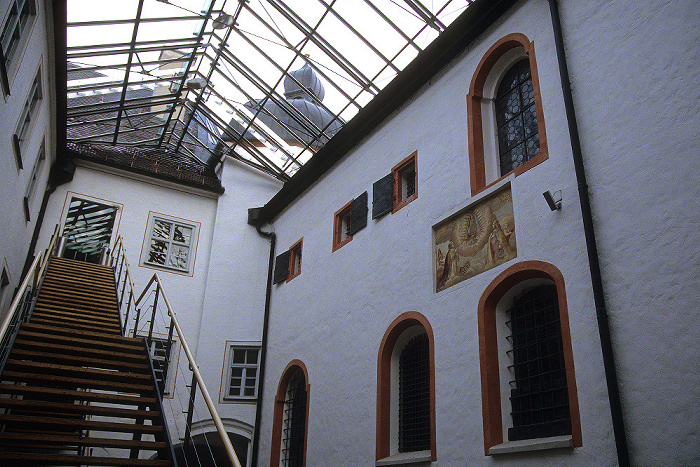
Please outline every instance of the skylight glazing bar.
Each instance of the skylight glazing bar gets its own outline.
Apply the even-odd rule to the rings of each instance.
[[[286,70],[287,74],[282,76],[275,86],[269,87],[253,70],[248,67],[234,55],[225,51],[222,55],[228,62],[232,66],[265,95],[265,98],[259,102],[250,96],[248,100],[258,102],[258,108],[258,112],[263,109],[265,99],[269,99],[283,109],[293,111],[287,112],[289,116],[302,126],[306,130],[311,133],[323,135],[329,138],[329,136],[323,133],[322,129],[315,125],[309,118],[304,115],[295,107],[287,103],[286,99],[274,91],[277,86],[285,76],[290,78],[296,83],[301,86],[301,84],[288,73],[289,68]],[[290,132],[302,146],[306,143],[294,133],[294,131],[283,122],[279,120],[276,121]],[[266,55],[264,57],[274,63],[271,58]],[[276,118],[274,115],[268,113],[271,117]]]
[[[279,39],[284,42],[285,46],[295,54],[296,58],[304,58],[317,65],[314,69],[320,76],[324,78],[325,82],[332,86],[334,90],[338,92],[347,100],[354,103],[359,110],[362,106],[356,103],[350,95],[323,71],[323,67],[312,59],[306,57],[283,36],[274,28],[273,28],[267,23],[253,10],[249,8],[249,12],[253,15]],[[239,29],[241,33],[240,37],[244,39],[249,44],[255,48],[259,53],[264,54],[257,44],[256,44],[248,38],[246,32]],[[271,63],[279,70],[284,72],[284,68],[274,61]],[[357,83],[353,82],[353,84],[359,87]],[[329,110],[332,115],[334,113]]]
[[[136,41],[140,19],[143,7],[144,0],[139,0],[136,16],[133,29],[131,44],[131,50],[130,50],[126,68],[124,81],[121,94],[120,105],[121,107],[124,103],[129,83],[129,78],[132,60],[136,46]],[[119,128],[121,120],[122,111],[121,108],[118,112],[117,118],[115,126],[115,131],[113,140],[113,144],[116,144],[118,140]]]
[[[206,76],[206,83],[210,83],[211,77],[216,67],[218,59],[231,33],[232,27],[227,27],[224,36],[225,40],[218,47],[214,61],[209,66]],[[200,106],[204,90],[201,90],[196,96],[194,104],[195,111]],[[242,2],[240,0],[232,19],[234,24],[237,20],[242,8]],[[184,137],[184,131],[180,136],[175,146],[175,151],[177,151],[181,144]],[[192,117],[192,113],[190,113],[185,124],[185,128],[188,127]],[[213,1],[209,9],[209,16],[213,7]],[[202,26],[202,32],[204,29],[204,23]]]
[[[312,28],[290,8],[286,4],[273,0],[269,3],[276,8],[287,20],[307,37],[304,41],[309,41],[313,43],[355,80],[358,85],[372,94],[375,94],[380,89],[373,83],[356,67],[351,63],[329,43],[321,36],[315,34],[315,28]],[[299,47],[300,50],[304,47]]]
[[[393,62],[389,59],[380,51],[368,40],[352,26],[349,22],[344,19],[342,15],[335,11],[330,4],[328,4],[322,0],[318,0],[327,7],[330,12],[350,30],[367,46],[379,57],[384,61],[385,65],[382,70],[386,69],[387,66],[392,68],[397,74],[400,70],[395,66]]]
[[[198,49],[202,49],[202,41],[206,24],[206,18],[210,18],[214,6],[215,0],[210,0],[210,2],[206,12],[206,16],[196,37],[196,44],[190,56],[190,58],[182,74],[182,77],[179,82],[177,96],[178,100],[182,95],[182,91],[185,87],[187,77],[194,63],[195,63],[199,56]],[[158,146],[162,146],[166,132],[170,125],[175,109],[175,104],[171,108],[169,113],[164,122],[163,130],[158,141]],[[206,51],[206,46],[205,45],[201,53],[203,55]]]

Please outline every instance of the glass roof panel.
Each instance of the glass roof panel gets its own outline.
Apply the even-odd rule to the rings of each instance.
[[[227,154],[285,181],[405,67],[424,48],[471,2],[467,0],[200,0],[121,0],[117,2],[95,2],[91,0],[68,0],[68,142],[94,142],[155,148],[215,167]]]

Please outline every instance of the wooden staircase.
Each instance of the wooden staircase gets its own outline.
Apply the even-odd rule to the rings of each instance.
[[[122,337],[121,333],[113,271],[110,267],[55,257],[51,261],[30,320],[21,326],[0,378],[0,421],[0,465],[54,465],[169,466],[167,439],[145,343],[142,339]]]

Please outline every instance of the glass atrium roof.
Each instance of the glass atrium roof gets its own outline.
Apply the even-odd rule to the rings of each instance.
[[[472,2],[465,0],[123,0],[116,2],[97,2],[93,0],[68,0],[68,87],[67,136],[69,142],[157,149],[215,167],[227,154],[285,181],[370,100]]]

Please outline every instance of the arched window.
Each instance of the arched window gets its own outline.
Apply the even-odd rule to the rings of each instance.
[[[523,58],[514,64],[505,74],[498,88],[495,100],[495,114],[497,127],[500,174],[506,174],[538,154],[540,150],[534,94],[529,62],[528,58]]]
[[[270,467],[303,467],[305,463],[308,410],[308,392],[309,388],[306,369],[303,363],[298,360],[294,360],[286,368],[280,381],[275,401],[273,426],[272,447]]]
[[[389,327],[380,346],[378,362],[377,450],[376,455],[377,465],[392,465],[402,461],[436,461],[435,438],[434,358],[432,328],[424,316],[416,312],[407,312],[398,317]]]
[[[523,34],[515,33],[504,37],[490,48],[480,62],[473,76],[467,101],[471,195],[477,194],[502,178],[512,173],[517,176],[548,158],[543,112],[533,44]]]
[[[525,261],[510,267],[497,276],[487,288],[480,300],[478,313],[485,453],[489,455],[516,450],[511,441],[530,440],[528,449],[581,446],[582,442],[575,377],[563,276],[553,265],[537,261]]]

